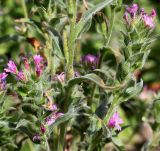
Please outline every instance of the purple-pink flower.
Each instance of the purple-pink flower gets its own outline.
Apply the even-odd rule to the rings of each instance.
[[[119,125],[123,124],[123,120],[119,117],[119,113],[116,111],[109,120],[108,125],[110,128],[115,128],[120,131],[121,130],[121,126]]]
[[[14,61],[10,60],[7,65],[8,67],[4,69],[4,71],[9,73],[18,74],[18,72],[16,64],[15,65]]]
[[[138,5],[137,4],[133,4],[133,5],[129,7],[129,6],[126,7],[126,11],[130,14],[132,18],[134,18],[138,10]]]
[[[7,75],[4,71],[3,73],[0,73],[0,90],[4,90],[6,87],[6,79],[8,75],[8,73]]]
[[[36,73],[38,77],[40,76],[42,72],[44,67],[43,62],[43,58],[39,55],[34,55],[33,58],[35,66]]]
[[[24,71],[19,71],[17,75],[19,81],[20,80],[21,80],[25,82],[27,81],[27,79],[24,73],[22,72]]]
[[[94,69],[95,69],[98,64],[99,60],[99,57],[96,55],[88,54],[84,56],[83,56],[81,60],[82,62],[83,63],[88,66],[89,66]]]
[[[48,103],[43,105],[43,106],[46,110],[53,111],[53,112],[57,110],[57,105],[56,104],[52,104],[52,102],[48,101]]]
[[[41,125],[40,129],[42,133],[45,133],[46,131],[46,129],[44,125]]]
[[[25,68],[26,70],[30,70],[30,65],[28,59],[25,57],[22,58],[22,59],[24,63]]]
[[[148,15],[148,14],[143,11],[145,10],[141,10],[141,16],[143,21],[145,25],[146,26],[150,28],[154,28],[155,26],[154,19],[156,16],[156,12],[154,8],[151,13],[151,14]]]
[[[65,114],[59,112],[55,112],[50,116],[46,117],[45,122],[45,124],[49,126],[54,123],[57,119],[63,115]]]
[[[38,144],[41,140],[41,138],[39,134],[35,134],[32,139],[34,143],[35,142],[38,142]]]
[[[0,81],[6,80],[6,77],[9,75],[7,73],[3,72],[4,73],[0,73]]]
[[[135,20],[137,14],[137,19],[141,18],[141,19],[145,25],[146,27],[153,28],[155,27],[154,19],[156,16],[156,12],[154,8],[151,13],[152,14],[147,14],[144,9],[145,8],[141,8],[140,10],[140,13],[136,13],[138,12],[138,6],[137,4],[133,4],[133,5],[129,7],[130,6],[126,6],[126,12],[125,12],[123,17],[127,24],[133,23],[132,22],[134,18]],[[130,14],[130,18],[129,16]]]
[[[65,83],[66,76],[64,72],[61,73],[56,76],[59,82],[63,84],[64,83]]]

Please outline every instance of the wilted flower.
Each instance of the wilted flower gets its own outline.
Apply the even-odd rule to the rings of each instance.
[[[46,129],[44,125],[40,125],[42,126],[40,128],[42,133],[45,133],[46,131]]]
[[[56,119],[64,115],[64,114],[60,112],[56,112],[55,115]]]
[[[123,124],[123,120],[119,117],[119,113],[116,111],[109,120],[108,126],[112,128],[114,128],[114,127],[118,130],[120,131],[121,129],[120,125]]]
[[[14,61],[10,60],[7,65],[8,67],[3,70],[6,72],[13,73],[14,74],[18,74],[18,72],[16,64],[15,65]]]
[[[51,103],[53,102],[48,101],[48,103],[42,106],[47,110],[52,111],[56,111],[57,109],[57,105],[53,104]]]
[[[66,76],[64,72],[63,72],[57,75],[57,77],[58,81],[63,84],[64,83],[65,83]]]
[[[127,24],[128,22],[129,24],[129,19],[128,14],[129,13],[125,12],[123,17]]]
[[[99,60],[99,57],[96,55],[89,54],[84,56],[83,56],[81,60],[82,62],[83,63],[88,66],[92,67],[94,70],[98,64]]]
[[[74,77],[79,77],[80,75],[80,73],[76,71],[74,73]]]
[[[48,126],[54,123],[60,116],[64,115],[64,114],[59,112],[55,112],[50,116],[46,117],[45,122],[45,124],[49,125]]]
[[[27,81],[26,77],[23,72],[24,71],[19,71],[17,75],[19,81],[20,80],[21,80],[25,82]]]
[[[39,134],[35,134],[32,139],[34,141],[32,142],[39,143],[41,140],[41,138]]]
[[[0,90],[4,90],[6,86],[6,77],[9,75],[4,72],[2,73],[0,73]]]
[[[22,58],[22,59],[24,63],[24,65],[26,69],[26,70],[30,70],[30,67],[28,59],[25,57]]]
[[[55,122],[55,118],[51,117],[53,116],[49,116],[45,118],[45,124],[49,126]]]
[[[40,76],[43,70],[43,66],[44,67],[42,63],[43,59],[40,55],[34,55],[34,57],[33,57],[36,71],[37,76]]]

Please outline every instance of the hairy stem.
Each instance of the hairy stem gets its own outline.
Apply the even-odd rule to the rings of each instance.
[[[110,21],[110,26],[109,30],[108,35],[105,42],[105,47],[108,47],[109,45],[113,30],[114,23],[115,17],[115,7],[111,13],[111,18],[110,16],[111,23]],[[102,56],[99,63],[99,66],[101,69],[102,63],[107,53],[106,51],[105,51]]]
[[[77,1],[71,0],[69,2],[70,17],[71,15],[72,17],[70,20],[70,32],[69,47],[69,60],[67,70],[67,78],[68,80],[72,78],[73,78],[74,74],[73,64],[74,60],[74,56],[75,40],[75,30],[76,20],[76,16],[77,12],[76,11],[76,5],[77,7],[76,2]]]
[[[25,0],[22,0],[22,5],[24,13],[25,18],[28,18],[27,8],[26,5]]]
[[[50,149],[46,135],[44,136],[45,140],[45,143],[47,151],[50,151]]]
[[[117,105],[118,101],[118,98],[116,96],[115,98],[111,104],[108,111],[105,119],[105,123],[108,123],[110,118],[112,115],[114,109]]]

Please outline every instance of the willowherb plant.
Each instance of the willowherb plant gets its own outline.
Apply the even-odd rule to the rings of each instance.
[[[135,72],[143,67],[149,54],[151,45],[154,40],[153,33],[155,26],[156,11],[153,9],[150,15],[145,10],[136,4],[129,6],[124,6],[121,1],[113,0],[104,0],[94,5],[86,1],[71,0],[64,2],[63,0],[47,1],[41,1],[36,1],[31,10],[27,12],[26,7],[24,2],[25,17],[17,20],[18,35],[24,39],[33,46],[34,53],[26,53],[19,59],[9,61],[4,70],[0,75],[1,102],[1,112],[0,116],[2,128],[0,130],[2,134],[0,137],[3,150],[20,150],[23,142],[28,138],[34,143],[38,145],[37,150],[58,151],[68,150],[79,151],[98,151],[103,150],[107,143],[112,142],[115,148],[123,150],[124,146],[116,141],[120,132],[125,130],[127,124],[120,114],[119,107],[122,103],[134,97],[139,94],[143,86],[143,81],[136,78]],[[91,54],[93,50],[83,54],[80,46],[86,37],[88,31],[92,29],[93,21],[97,27],[95,34],[101,38],[102,47],[95,53]],[[116,19],[116,15],[119,15],[123,21],[124,30],[120,29],[118,31],[121,35],[120,44],[116,47],[112,45],[113,34]],[[9,111],[6,113],[6,106],[7,98],[12,97],[15,102],[11,104]],[[115,60],[114,64],[107,63],[106,60],[108,54]],[[105,14],[105,9],[111,12]]]

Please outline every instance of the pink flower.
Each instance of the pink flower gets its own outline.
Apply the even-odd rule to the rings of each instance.
[[[64,113],[58,112],[54,115],[56,115],[56,119],[57,119],[65,114],[62,114]]]
[[[155,26],[154,21],[152,17],[146,14],[145,16],[144,14],[142,18],[144,22],[147,27],[154,28]]]
[[[38,65],[36,66],[40,65],[43,60],[43,58],[39,55],[34,55],[33,57],[35,65]]]
[[[3,73],[0,73],[0,90],[4,90],[6,87],[6,79],[8,75],[8,73],[7,75],[4,71]]]
[[[45,118],[45,124],[49,126],[55,122],[55,118],[53,116],[49,116]]]
[[[39,143],[41,140],[41,138],[39,134],[35,134],[32,139],[33,141],[34,142]]]
[[[36,71],[37,76],[39,77],[41,74],[43,70],[44,66],[42,62],[43,62],[43,58],[39,55],[34,55],[34,57],[33,57]]]
[[[10,60],[7,65],[8,67],[9,68],[5,68],[4,71],[15,74],[19,73],[18,72],[16,64],[15,65],[14,61]]]
[[[63,72],[58,75],[57,76],[58,81],[63,84],[64,83],[65,83],[66,76],[64,72]]]
[[[88,66],[89,66],[93,69],[95,69],[98,64],[99,60],[99,56],[90,54],[88,54],[82,57],[81,62]]]
[[[30,67],[28,59],[25,57],[22,58],[22,59],[24,63],[24,65],[26,69],[26,70],[30,70]]]
[[[8,73],[7,75],[4,71],[3,73],[0,73],[0,81],[6,80],[6,78],[8,75]]]
[[[119,113],[116,111],[109,120],[108,126],[112,128],[114,128],[114,127],[118,130],[120,131],[121,129],[120,125],[123,124],[123,120],[119,117]]]
[[[154,28],[155,26],[154,19],[156,16],[157,15],[155,9],[152,10],[151,14],[149,14],[145,13],[144,9],[142,8],[140,12],[141,12],[141,16],[142,20],[146,26],[150,28]]]
[[[53,124],[57,119],[63,115],[65,114],[59,112],[55,112],[50,116],[46,117],[45,122],[45,124],[49,126]]]
[[[127,12],[125,12],[123,18],[126,22],[127,23],[129,24],[129,17]]]
[[[133,5],[129,7],[129,6],[126,7],[126,11],[130,14],[132,18],[134,18],[138,10],[138,5],[137,4],[133,4]]]
[[[27,81],[26,77],[23,72],[24,71],[19,71],[17,75],[19,81],[20,80],[21,80],[25,82]]]
[[[150,15],[153,17],[156,17],[157,15],[156,11],[154,10],[156,9],[152,9],[152,11]]]
[[[49,101],[48,103],[43,105],[43,107],[47,110],[52,111],[56,111],[57,109],[57,105],[53,104],[51,104],[53,103]]]
[[[42,133],[45,133],[46,131],[46,129],[44,125],[40,125],[42,126],[40,128]]]

